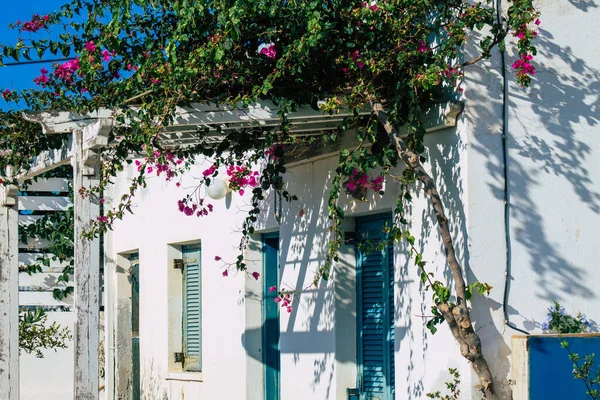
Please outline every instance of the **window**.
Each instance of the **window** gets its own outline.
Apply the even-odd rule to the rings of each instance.
[[[183,371],[201,371],[202,345],[202,312],[201,289],[201,250],[200,245],[182,246],[183,261],[182,274],[182,301],[183,317],[182,321],[183,333],[182,338],[183,360]]]

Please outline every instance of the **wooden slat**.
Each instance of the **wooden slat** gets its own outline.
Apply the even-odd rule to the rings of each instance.
[[[35,250],[41,250],[45,249],[51,245],[51,243],[49,240],[43,239],[32,238],[28,238],[27,244],[20,241],[18,245],[20,249]]]
[[[57,280],[61,273],[59,272],[43,272],[41,273],[37,273],[30,275],[26,273],[19,273],[19,287],[30,286],[42,287],[46,288],[53,287],[63,287],[67,284],[61,281],[57,286]]]
[[[39,262],[37,257],[47,257],[50,261],[50,265],[47,267],[42,267],[42,272],[61,272],[64,267],[67,266],[67,262],[53,261],[51,258],[52,254],[42,253],[33,253],[21,252],[18,257],[19,261],[19,268]]]
[[[72,201],[68,197],[52,196],[19,196],[18,202],[19,210],[30,210],[61,211],[65,211],[72,205]]]
[[[46,292],[42,291],[38,292],[33,291],[29,292],[20,292],[20,306],[71,306],[73,300],[71,296],[61,301],[54,299],[51,292]]]
[[[64,178],[48,178],[46,179],[39,179],[36,181],[32,181],[32,183],[28,185],[26,189],[22,189],[28,192],[42,191],[49,192],[55,191],[60,192],[65,192],[69,190],[68,180]]]
[[[43,215],[19,215],[18,218],[18,222],[20,226],[24,226],[29,225],[35,222],[43,217]]]

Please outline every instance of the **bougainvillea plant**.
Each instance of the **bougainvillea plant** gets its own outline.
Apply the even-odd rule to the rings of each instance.
[[[492,376],[482,353],[480,341],[471,323],[467,302],[472,289],[490,290],[485,284],[467,284],[455,255],[449,222],[434,181],[424,168],[422,114],[433,105],[460,97],[464,69],[490,56],[494,47],[505,49],[507,36],[516,42],[518,57],[512,63],[518,82],[527,87],[535,71],[532,62],[539,15],[530,0],[511,0],[504,16],[497,13],[491,0],[471,4],[462,0],[384,0],[367,3],[359,0],[248,1],[244,0],[73,0],[55,12],[12,25],[22,35],[16,44],[2,46],[3,58],[26,59],[59,53],[70,60],[40,71],[32,80],[32,89],[18,91],[2,87],[2,96],[12,109],[2,113],[0,125],[0,148],[14,151],[2,157],[0,167],[12,165],[20,171],[26,169],[31,157],[55,143],[41,135],[39,127],[22,119],[20,112],[59,109],[84,113],[102,108],[114,110],[110,145],[102,151],[100,187],[76,188],[83,195],[101,193],[136,153],[141,160],[129,191],[113,209],[106,209],[86,236],[98,235],[131,210],[131,200],[150,174],[158,174],[177,183],[199,156],[210,159],[215,165],[174,205],[187,215],[204,216],[212,211],[198,187],[210,184],[221,168],[228,171],[233,189],[252,191],[251,208],[243,226],[240,250],[244,249],[248,235],[252,234],[267,191],[275,191],[278,199],[298,200],[285,190],[286,148],[300,143],[319,144],[294,134],[290,115],[300,106],[309,105],[325,113],[350,115],[334,131],[324,133],[323,140],[335,141],[345,133],[357,136],[361,145],[341,152],[329,199],[331,231],[326,259],[317,272],[313,284],[329,279],[343,239],[342,224],[344,213],[337,200],[346,192],[360,196],[359,189],[378,192],[394,167],[403,165],[402,190],[395,212],[395,223],[388,228],[389,241],[407,241],[425,287],[432,290],[434,316],[428,327],[445,321],[481,380],[481,391],[489,398],[495,398]],[[218,142],[203,128],[198,128],[199,143],[187,147],[165,148],[158,136],[175,119],[176,107],[208,102],[241,109],[259,99],[272,101],[278,106],[280,121],[278,127],[220,131]],[[427,269],[407,226],[404,211],[415,186],[424,190],[435,212],[453,280],[452,288]],[[258,279],[258,272],[248,271],[241,253],[232,265]],[[472,41],[479,52],[470,59],[463,50]],[[280,289],[279,301],[291,303],[293,294]],[[399,126],[404,126],[407,136],[399,136]]]

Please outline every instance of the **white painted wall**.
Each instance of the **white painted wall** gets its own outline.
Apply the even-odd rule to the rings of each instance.
[[[518,88],[510,68],[515,53],[509,45],[507,59],[510,88],[507,119],[508,124],[510,217],[509,222],[510,264],[512,268],[508,313],[518,327],[538,333],[551,300],[559,300],[572,312],[581,311],[597,321],[598,300],[594,285],[600,278],[596,262],[600,257],[596,231],[600,221],[600,168],[595,161],[600,156],[598,95],[600,87],[600,53],[590,40],[600,35],[597,21],[600,11],[592,0],[542,1],[537,2],[542,12],[537,61],[539,72],[529,90]],[[213,261],[216,254],[231,262],[236,258],[244,207],[250,199],[234,194],[232,201],[215,201],[215,213],[203,218],[187,217],[177,211],[176,202],[185,193],[159,178],[152,178],[135,202],[134,213],[115,226],[110,257],[140,249],[141,323],[143,391],[152,398],[184,398],[261,399],[260,330],[260,286],[243,274],[222,278],[222,263]],[[501,60],[496,53],[491,61],[466,71],[465,109],[456,128],[426,135],[428,166],[443,193],[458,254],[470,283],[479,280],[495,286],[489,297],[474,296],[473,317],[501,397],[509,398],[511,337],[515,332],[505,326],[502,310],[505,270],[507,265],[502,137],[503,119]],[[282,399],[344,399],[346,388],[355,385],[355,330],[354,253],[347,247],[331,281],[301,295],[291,314],[281,313]],[[474,386],[478,380],[444,325],[435,336],[426,331],[424,315],[429,315],[430,293],[422,293],[417,273],[404,248],[396,248],[396,398],[417,399],[444,386],[448,367],[460,368],[463,398],[479,398]],[[286,176],[290,191],[301,195],[300,205],[284,206],[280,227],[270,211],[260,223],[260,232],[280,230],[283,287],[304,288],[324,259],[328,230],[326,199],[337,157],[296,165]],[[169,371],[169,293],[170,246],[196,240],[202,241],[204,372],[187,383],[185,375]],[[429,268],[441,277],[449,277],[431,208],[418,191],[411,209],[410,228],[418,238]],[[352,230],[354,217],[391,210],[399,188],[388,181],[385,196],[355,207],[345,201],[348,230]],[[260,251],[255,245],[245,253],[252,268],[260,267]],[[117,180],[113,193],[123,193],[133,173],[131,169]],[[199,175],[208,164],[199,163],[191,175]],[[299,207],[305,207],[305,216],[298,217]],[[191,176],[182,186],[192,185]]]
[[[510,67],[516,56],[515,46],[509,46],[506,60],[509,85],[507,116],[508,169],[510,206],[509,233],[511,277],[507,309],[511,320],[517,327],[533,333],[540,333],[551,301],[558,300],[572,313],[585,312],[590,319],[600,320],[595,284],[600,277],[596,264],[600,251],[596,243],[597,226],[600,221],[600,169],[596,161],[600,155],[599,133],[600,53],[592,38],[598,37],[600,30],[596,22],[600,14],[597,2],[585,0],[554,1],[542,0],[534,2],[541,12],[541,25],[535,43],[539,53],[534,60],[538,71],[529,90],[520,88]],[[520,379],[511,375],[511,336],[521,334],[506,327],[502,311],[504,276],[507,261],[504,216],[504,184],[502,144],[502,83],[500,59],[496,56],[483,67],[466,70],[466,109],[459,129],[466,132],[467,233],[469,279],[485,281],[494,286],[491,296],[475,302],[473,315],[500,392],[509,397],[508,379]]]

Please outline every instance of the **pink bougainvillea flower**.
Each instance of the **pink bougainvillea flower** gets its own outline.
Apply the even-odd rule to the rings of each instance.
[[[214,259],[216,261],[220,261],[222,258],[219,256],[215,256]]]
[[[277,287],[275,286],[271,286],[269,289],[270,292],[275,292],[277,291]]]
[[[260,274],[259,273],[255,271],[255,272],[252,273],[252,277],[256,280],[258,280],[260,276]]]
[[[516,34],[516,36],[517,38],[522,39],[526,36],[525,35],[524,32],[520,31]]]
[[[105,50],[102,51],[102,56],[105,62],[109,62],[111,58],[109,51],[105,49]]]
[[[88,93],[88,89],[84,87],[84,88],[81,89],[81,93],[83,94],[84,93]]]
[[[290,313],[292,312],[292,307],[290,306],[287,307],[287,312]]]
[[[45,68],[41,68],[40,71],[41,74],[44,75],[48,74],[48,70]]]
[[[540,19],[539,18],[535,20],[535,24],[538,25],[542,24],[541,23]]]
[[[203,176],[206,177],[213,175],[216,170],[217,169],[215,165],[212,166],[202,172]]]
[[[228,270],[224,270],[222,274],[223,277],[227,277],[228,275]]]
[[[11,94],[11,91],[9,89],[5,89],[2,93],[2,98],[5,99]]]
[[[36,32],[41,29],[47,27],[46,23],[51,18],[47,15],[40,17],[38,15],[34,15],[31,21],[25,22],[22,26],[21,30],[28,32]],[[17,25],[20,25],[20,21],[18,21]]]
[[[282,299],[279,297],[275,297],[274,300],[274,302],[278,303],[281,302]]]
[[[419,45],[417,50],[422,53],[426,51],[428,47],[427,48],[427,43],[424,41],[422,41]]]
[[[273,59],[275,58],[277,53],[275,48],[275,44],[273,43],[269,43],[271,44],[264,44],[259,47],[259,51],[258,52],[259,54],[267,56],[269,58]]]
[[[370,185],[372,189],[373,190],[377,192],[382,190],[383,184],[383,176],[379,175],[371,181],[371,185]]]
[[[378,8],[376,4],[374,4],[370,6],[370,8],[372,11],[376,11]]]
[[[66,82],[70,82],[74,73],[79,69],[80,69],[79,58],[68,61],[56,67],[54,74],[56,77],[65,80]]]
[[[91,53],[95,51],[96,50],[96,46],[93,41],[88,41],[84,47],[85,49],[86,50]]]
[[[243,196],[245,192],[244,189],[241,189],[237,192],[242,196]]]
[[[34,80],[33,80],[36,85],[40,85],[44,86],[48,83],[49,79],[48,76],[43,74],[38,77],[34,78]]]

